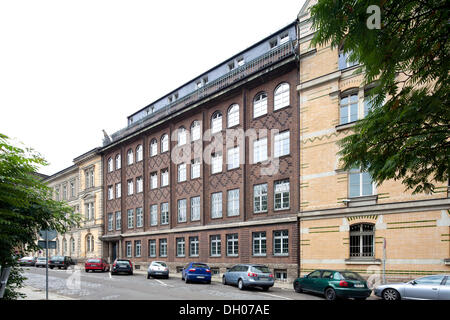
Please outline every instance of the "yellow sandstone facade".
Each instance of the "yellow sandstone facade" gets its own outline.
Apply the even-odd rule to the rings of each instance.
[[[299,15],[300,83],[297,88],[300,98],[300,225],[300,273],[305,274],[317,268],[350,269],[367,276],[382,271],[384,266],[387,279],[402,278],[411,278],[425,274],[450,272],[450,202],[448,185],[440,185],[434,194],[412,194],[398,181],[388,181],[381,185],[372,184],[369,176],[356,170],[350,172],[340,169],[338,141],[352,132],[352,127],[358,119],[363,118],[369,105],[366,96],[371,86],[365,85],[363,75],[357,72],[359,66],[348,63],[338,50],[330,47],[312,47],[310,42],[313,35],[308,10],[316,1],[307,1]]]

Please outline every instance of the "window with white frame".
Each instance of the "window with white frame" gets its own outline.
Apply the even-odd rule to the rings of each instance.
[[[108,200],[110,200],[114,199],[114,193],[113,186],[108,186]]]
[[[133,195],[134,191],[134,187],[133,180],[131,179],[127,181],[127,194],[129,195]]]
[[[263,115],[267,114],[267,94],[263,92],[263,93],[258,94],[255,98],[253,102],[253,118],[256,118]]]
[[[138,228],[143,227],[143,209],[141,208],[136,208],[136,227]]]
[[[367,94],[364,99],[364,117],[366,117],[371,109],[372,111],[374,105],[374,101],[376,98],[376,96],[371,96]]]
[[[158,177],[156,172],[154,172],[150,174],[150,187],[153,191],[153,189],[157,189],[158,187]]]
[[[86,237],[86,251],[89,252],[93,252],[94,250],[94,236],[92,234],[88,234]]]
[[[284,230],[280,231],[274,231],[273,234],[273,245],[274,255],[278,256],[282,255],[285,256],[289,254],[289,239],[288,232],[287,230]]]
[[[132,245],[131,241],[126,241],[126,253],[127,257],[131,258],[132,256]]]
[[[92,202],[90,202],[85,204],[85,216],[87,221],[93,220],[95,217],[94,207],[94,203]]]
[[[214,174],[222,172],[222,152],[217,152],[213,154],[212,153],[211,162],[211,173]]]
[[[268,208],[267,200],[268,194],[268,186],[269,185],[265,184],[254,185],[254,213],[258,213],[267,212]]]
[[[187,143],[187,133],[185,128],[184,127],[180,127],[178,130],[177,135],[178,133],[178,144],[179,146],[184,145]]]
[[[136,180],[136,193],[140,193],[143,192],[143,178],[141,177],[137,177]]]
[[[201,178],[200,177],[200,159],[196,158],[197,159],[192,160],[191,165],[191,179]]]
[[[150,156],[152,157],[157,155],[157,146],[158,144],[156,139],[153,139],[150,144]]]
[[[74,198],[75,196],[75,181],[71,181],[73,182],[70,182],[70,194],[71,198]]]
[[[92,188],[95,186],[94,183],[94,169],[92,168],[85,170],[85,188],[87,189]]]
[[[164,134],[161,139],[161,153],[163,153],[169,151],[169,138],[167,134]]]
[[[116,225],[116,230],[121,230],[121,212],[119,211],[115,213]]]
[[[211,196],[211,218],[221,218],[222,216],[222,192],[217,192],[219,193],[213,193]]]
[[[201,129],[200,122],[198,121],[194,121],[191,126],[191,141],[196,141],[201,139]]]
[[[159,253],[160,257],[167,257],[167,239],[160,239],[159,242]]]
[[[262,138],[258,140],[254,140],[253,145],[253,151],[254,163],[262,162],[267,160],[267,138]]]
[[[288,83],[282,83],[275,89],[274,96],[274,110],[278,110],[288,106],[290,105],[290,87]]]
[[[233,105],[229,107],[227,116],[228,128],[235,127],[233,126],[239,125],[239,105],[237,104],[233,104]]]
[[[211,120],[211,130],[212,134],[222,131],[222,113],[218,111],[214,113]]]
[[[127,225],[128,229],[133,229],[134,227],[134,211],[133,209],[129,209],[127,212]]]
[[[344,50],[340,50],[338,60],[339,70],[345,69],[360,64],[356,61],[351,61],[350,58],[349,58],[352,52],[351,51],[347,52],[344,52]]]
[[[141,257],[141,240],[136,240],[135,243],[135,257]]]
[[[151,205],[150,208],[150,225],[152,226],[156,226],[158,223],[158,206],[156,205]]]
[[[349,173],[349,198],[356,197],[367,196],[374,195],[374,184],[370,173],[366,172],[362,172],[358,169],[352,169]]]
[[[239,208],[240,204],[239,199],[239,193],[240,195],[239,189],[236,189],[232,190],[228,190],[227,195],[227,216],[239,216],[240,212]]]
[[[116,198],[121,198],[121,183],[117,183],[115,186],[116,192]]]
[[[256,256],[265,256],[266,254],[266,232],[254,232],[252,241],[253,247],[253,255]]]
[[[183,238],[177,238],[176,241],[176,249],[177,257],[184,257],[185,255],[185,239]]]
[[[284,131],[274,136],[274,157],[279,157],[287,155],[290,153],[290,132],[288,131]]]
[[[191,200],[191,221],[199,221],[200,219],[200,196],[196,196],[198,197],[192,197]]]
[[[238,256],[239,243],[238,240],[238,234],[230,234],[228,235],[227,236],[227,256],[231,256],[234,257]]]
[[[350,258],[374,258],[374,250],[375,230],[374,225],[370,224],[362,223],[363,224],[350,225]]]
[[[165,225],[169,224],[169,204],[167,203],[162,203],[161,206],[161,222],[160,220],[161,225]]]
[[[227,152],[227,166],[228,170],[233,170],[231,169],[239,168],[240,164],[240,159],[239,146],[236,146],[236,147],[228,149]]]
[[[108,231],[112,231],[113,229],[113,215],[112,213],[108,213]]]
[[[280,181],[276,181],[274,185],[274,209],[277,210],[282,210],[289,209],[290,205],[290,184],[288,179]]]
[[[156,257],[156,240],[149,240],[148,244],[149,252],[149,257]]]
[[[340,124],[344,124],[353,122],[358,120],[358,95],[356,93],[347,95],[341,97],[340,104]]]
[[[187,200],[185,199],[181,199],[179,200],[178,201],[178,222],[181,223],[186,222],[187,220],[187,216],[186,212],[187,208]]]
[[[183,163],[178,165],[178,182],[183,182],[187,180],[186,173],[186,163]]]
[[[136,149],[136,162],[139,162],[143,160],[143,149],[142,145],[138,145]]]
[[[161,186],[164,187],[169,185],[169,173],[168,169],[163,169],[161,172]]]
[[[134,162],[134,157],[133,150],[131,149],[129,149],[127,153],[127,163],[128,165],[132,165]]]
[[[114,159],[110,158],[108,160],[108,172],[112,172],[114,170],[113,167],[113,160]]]
[[[119,154],[117,154],[115,160],[115,168],[116,170],[121,169],[121,155]]]
[[[198,257],[199,255],[199,240],[198,236],[194,236],[196,237],[190,237],[189,240],[189,245],[190,249],[189,250],[189,255],[192,257]]]
[[[221,236],[219,235],[214,235],[210,236],[210,255],[213,257],[217,257],[221,256]]]

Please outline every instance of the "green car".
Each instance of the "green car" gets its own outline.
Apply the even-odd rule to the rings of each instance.
[[[335,300],[338,298],[353,298],[357,300],[364,300],[371,295],[372,290],[368,288],[367,283],[358,273],[351,271],[319,270],[316,270],[305,276],[297,279],[293,282],[294,290],[298,293],[306,291],[315,293],[324,294],[327,300]]]

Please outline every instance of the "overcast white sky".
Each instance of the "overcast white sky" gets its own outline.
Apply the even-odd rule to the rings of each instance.
[[[103,139],[102,128],[110,134],[126,126],[126,117],[200,74],[295,20],[305,0],[257,1],[229,0],[225,1],[209,0],[186,1],[90,0],[65,1],[61,0],[12,0],[0,2],[0,132],[9,136],[40,152],[51,165],[41,169],[42,174],[53,174],[71,165],[74,158],[100,145]]]

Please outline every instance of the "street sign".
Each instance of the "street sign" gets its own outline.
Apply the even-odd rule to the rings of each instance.
[[[56,241],[52,241],[38,240],[38,246],[43,249],[52,249],[56,249]],[[48,242],[48,248],[47,247],[46,243]]]
[[[57,236],[57,231],[55,230],[42,230],[39,232],[39,236],[44,240],[54,240]]]

